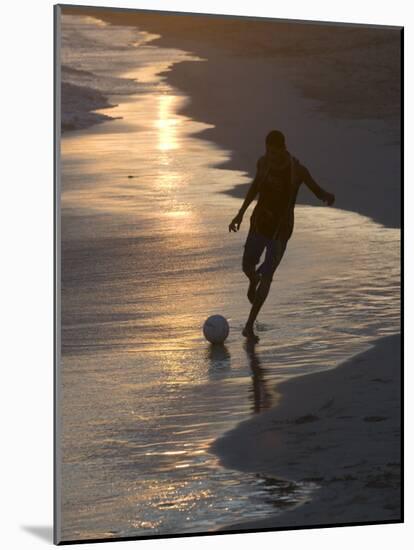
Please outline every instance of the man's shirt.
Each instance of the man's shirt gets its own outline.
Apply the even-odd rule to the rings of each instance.
[[[288,155],[285,162],[279,165],[266,155],[258,159],[256,176],[252,184],[252,193],[259,196],[251,217],[251,229],[269,238],[274,238],[278,237],[287,240],[291,237],[293,229],[293,212],[300,184],[305,183],[316,196],[322,200],[325,194],[322,188],[314,181],[309,172],[297,159]]]

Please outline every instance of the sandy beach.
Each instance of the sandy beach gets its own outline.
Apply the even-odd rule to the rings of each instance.
[[[75,10],[123,26],[163,35],[149,44],[178,49],[206,60],[194,62],[173,51],[174,65],[151,58],[125,78],[148,84],[150,92],[138,91],[130,98],[124,90],[107,100],[114,106],[98,113],[106,122],[82,132],[66,132],[64,140],[64,306],[65,381],[81,418],[86,407],[77,391],[79,360],[89,367],[88,413],[97,415],[95,440],[81,430],[82,421],[68,413],[68,432],[80,429],[66,453],[67,538],[210,530],[225,529],[281,527],[370,521],[398,521],[400,517],[400,422],[399,247],[400,206],[399,69],[393,62],[398,41],[385,30],[374,40],[370,30],[361,37],[352,28],[336,33],[306,25],[312,57],[297,48],[298,36],[279,23],[280,41],[272,50],[274,25],[222,23],[215,29],[177,21],[173,26],[147,14],[104,14],[99,10]],[[239,268],[241,242],[222,238],[230,216],[247,189],[269,127],[280,127],[286,134],[290,150],[308,167],[316,180],[336,194],[336,209],[308,208],[318,202],[307,190],[300,190],[296,232],[258,329],[262,339],[256,350],[243,349],[240,334],[245,315],[245,279]],[[311,494],[309,502],[292,509],[295,501],[302,502],[303,494],[289,499],[290,511],[283,510],[283,499],[261,511],[255,501],[258,481],[269,484],[282,478]],[[218,357],[195,331],[206,314],[216,312],[217,304],[231,316],[231,334]],[[106,467],[116,481],[119,495],[111,494],[112,478],[93,462],[105,450]],[[118,510],[118,524],[107,534],[104,520]],[[125,504],[130,493],[140,499],[141,521],[136,521],[137,502]],[[377,340],[373,348],[342,364],[342,360]],[[137,420],[135,409],[145,411],[155,411],[154,416]],[[371,67],[382,58],[385,80]],[[156,196],[156,209],[135,198],[142,195],[152,202]],[[154,259],[158,281],[148,281],[147,272],[154,272]],[[351,86],[342,86],[346,75],[353,75]],[[189,478],[200,480],[196,488],[186,485]],[[360,48],[365,50],[366,62],[360,64]],[[187,513],[191,527],[179,523]],[[94,512],[90,502],[99,503],[99,514]],[[125,31],[125,45],[133,41]],[[85,358],[86,349],[96,353]]]
[[[202,137],[231,152],[231,157],[220,168],[241,170],[254,177],[257,158],[263,153],[265,136],[271,128],[280,128],[286,135],[289,149],[308,167],[316,180],[336,194],[338,207],[365,215],[389,227],[399,227],[401,222],[400,201],[400,32],[394,27],[341,26],[302,22],[296,25],[286,21],[238,19],[195,16],[162,16],[149,12],[107,12],[100,10],[73,8],[68,13],[85,13],[111,23],[140,28],[160,36],[153,45],[179,48],[205,59],[206,63],[182,62],[166,74],[169,83],[191,97],[191,102],[182,108],[182,114],[213,126],[202,131]],[[227,191],[234,196],[243,198],[249,184],[239,184]],[[317,204],[314,197],[302,190],[298,198],[298,204]]]
[[[278,478],[300,481],[314,482],[318,488],[311,501],[283,514],[262,521],[233,525],[233,529],[309,525],[340,524],[377,521],[397,521],[401,520],[400,495],[401,476],[400,433],[401,426],[400,363],[400,335],[378,340],[373,348],[352,358],[331,371],[302,376],[278,385],[279,404],[270,411],[246,421],[214,443],[212,450],[219,455],[223,466],[249,472],[258,472]]]

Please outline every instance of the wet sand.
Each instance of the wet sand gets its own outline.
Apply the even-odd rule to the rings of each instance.
[[[332,370],[291,379],[278,386],[279,404],[271,410],[244,422],[214,443],[211,449],[219,455],[223,466],[273,477],[305,482],[314,482],[319,488],[312,496],[312,501],[278,516],[260,521],[246,522],[230,527],[236,529],[247,528],[285,527],[303,525],[321,525],[401,520],[401,459],[400,436],[401,424],[400,335],[394,335],[377,341],[372,349],[356,356]]]

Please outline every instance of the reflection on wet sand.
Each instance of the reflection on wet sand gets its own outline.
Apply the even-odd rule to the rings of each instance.
[[[227,346],[225,345],[210,344],[207,349],[207,356],[209,364],[209,375],[212,380],[217,380],[228,376],[231,365],[231,355],[229,350]]]
[[[271,391],[269,380],[266,376],[266,372],[261,363],[259,355],[257,352],[257,344],[252,341],[247,341],[244,346],[248,359],[249,364],[252,374],[252,388],[251,392],[253,395],[253,405],[252,409],[254,413],[259,413],[271,407],[274,403],[274,392]]]
[[[177,129],[176,127],[180,120],[171,115],[177,110],[174,110],[174,96],[168,94],[159,96],[159,117],[156,123],[156,125],[159,130],[159,146],[160,151],[170,151],[178,148],[179,144],[177,140]]]
[[[252,383],[249,392],[249,397],[252,403],[252,409],[253,413],[259,413],[271,407],[274,403],[274,392],[271,388],[271,381],[261,363],[260,356],[257,349],[257,344],[252,341],[246,341],[243,346],[248,359],[247,363],[250,369]],[[230,351],[226,345],[210,344],[207,350],[207,355],[209,363],[209,376],[211,380],[218,380],[223,379],[229,376],[232,368]]]

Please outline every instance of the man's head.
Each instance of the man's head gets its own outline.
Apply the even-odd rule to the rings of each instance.
[[[286,155],[286,151],[285,138],[282,132],[274,130],[267,135],[266,140],[266,152],[274,157],[278,160],[282,160]]]

